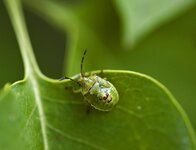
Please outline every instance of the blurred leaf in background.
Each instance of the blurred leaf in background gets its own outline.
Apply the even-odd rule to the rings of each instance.
[[[6,12],[5,8],[3,4],[3,1],[0,1],[0,89],[5,83],[10,82],[14,82],[18,80],[22,79],[23,75],[23,67],[20,52],[19,54],[19,49],[16,41],[12,26],[11,25],[10,20]]]
[[[139,40],[143,37],[148,33],[156,28],[161,24],[167,22],[176,16],[183,13],[183,12],[191,7],[191,5],[195,3],[195,1],[193,0],[163,0],[165,1],[159,0],[149,0],[145,1],[139,0],[116,0],[116,5],[119,10],[120,16],[122,23],[122,30],[124,43],[126,46],[130,46]]]

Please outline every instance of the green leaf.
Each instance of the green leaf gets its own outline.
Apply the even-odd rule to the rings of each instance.
[[[178,15],[194,5],[195,3],[196,5],[195,0],[163,0],[165,1],[159,0],[144,0],[146,1],[140,0],[117,0],[113,1],[116,2],[116,7],[118,8],[120,16],[121,16],[123,33],[123,41],[125,45],[129,47],[136,42],[145,36],[146,36],[147,33],[151,32],[161,24],[166,22],[172,18]]]
[[[49,79],[44,76],[40,72],[33,54],[23,17],[19,0],[6,0],[5,2],[18,40],[24,63],[25,69],[25,76],[24,80],[15,83],[11,85],[7,85],[0,93],[0,147],[3,149],[30,149],[86,149],[147,149],[154,150],[159,146],[159,149],[183,149],[188,149],[193,150],[195,147],[195,136],[188,119],[183,111],[168,91],[159,83],[148,76],[133,72],[125,71],[117,71],[107,70],[102,73],[110,82],[112,82],[119,92],[120,100],[117,106],[110,112],[101,112],[93,109],[89,115],[85,111],[86,106],[81,95],[74,93],[72,88],[78,87],[68,79],[63,82]]]
[[[27,81],[20,82],[15,84],[10,88],[6,88],[5,92],[9,93],[2,99],[1,97],[0,114],[1,121],[0,128],[1,135],[6,136],[0,136],[1,146],[4,149],[14,149],[14,147],[21,149],[44,149],[43,147],[50,149],[132,149],[141,149],[143,148],[152,150],[157,148],[157,144],[160,150],[171,149],[175,149],[182,150],[186,149],[194,150],[194,134],[186,116],[175,100],[167,90],[159,83],[153,79],[144,75],[127,71],[104,71],[104,76],[111,82],[112,82],[119,92],[120,100],[116,107],[109,113],[92,110],[89,115],[86,112],[86,106],[83,102],[83,98],[81,94],[76,94],[72,92],[72,87],[76,86],[71,81],[59,82],[40,78],[36,81],[39,87],[39,96],[34,93],[33,89],[37,88]],[[7,144],[13,141],[13,144]],[[64,90],[66,86],[68,89]]]

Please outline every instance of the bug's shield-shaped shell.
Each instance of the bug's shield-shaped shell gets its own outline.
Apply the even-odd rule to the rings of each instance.
[[[89,77],[84,77],[80,83],[82,83],[82,93],[84,96],[86,101],[92,106],[96,109],[103,111],[110,111],[117,103],[119,99],[119,96],[117,91],[115,87],[108,81],[99,77],[99,76],[94,75]]]

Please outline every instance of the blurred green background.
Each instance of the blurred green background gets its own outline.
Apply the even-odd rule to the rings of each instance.
[[[112,1],[98,0],[91,1],[89,0],[81,1],[77,0],[73,1],[57,0],[30,1],[26,0],[24,3],[25,18],[34,50],[38,63],[43,73],[50,78],[59,78],[63,75],[73,75],[79,72],[80,58],[83,52],[84,48],[88,48],[88,55],[86,56],[84,69],[86,71],[104,69],[110,69],[131,70],[146,74],[151,76],[163,83],[173,94],[187,113],[194,127],[196,128],[196,33],[196,2],[193,0],[168,0],[164,1],[158,0],[146,0],[145,2],[141,0],[110,0]],[[0,86],[1,88],[8,82],[12,83],[23,78],[23,65],[17,42],[7,13],[4,4],[0,0]]]

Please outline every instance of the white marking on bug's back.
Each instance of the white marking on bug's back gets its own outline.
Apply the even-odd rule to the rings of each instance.
[[[99,83],[97,81],[92,87],[90,91],[90,94],[94,94],[94,92],[98,91],[100,91]],[[98,93],[99,93],[100,92],[98,92]]]

